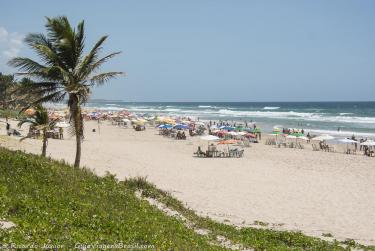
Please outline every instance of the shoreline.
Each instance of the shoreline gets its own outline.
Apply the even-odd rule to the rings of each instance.
[[[91,131],[98,126],[97,121],[86,121],[85,126],[86,133],[83,148],[82,164],[103,176],[107,171],[116,175],[120,179],[132,177],[147,177],[150,182],[167,191],[196,211],[199,215],[208,216],[221,222],[231,223],[241,226],[253,226],[256,221],[268,223],[270,227],[281,230],[300,230],[309,235],[322,238],[322,233],[332,233],[335,238],[340,239],[352,238],[362,244],[375,244],[372,234],[375,230],[375,220],[372,213],[375,209],[375,195],[367,193],[375,189],[375,181],[374,158],[357,155],[346,155],[341,153],[313,152],[310,146],[303,150],[299,149],[275,148],[264,144],[265,136],[260,144],[252,144],[251,148],[246,148],[244,157],[239,159],[208,159],[194,158],[193,153],[199,145],[206,146],[207,142],[201,142],[197,136],[180,141],[158,135],[156,130],[152,128],[139,132],[110,125],[108,121],[100,124],[100,133]],[[74,139],[65,134],[65,140],[49,140],[47,155],[57,159],[64,159],[72,164],[74,155]],[[33,153],[40,154],[41,140],[29,139],[22,142],[14,140],[2,144],[9,148],[23,150]],[[23,126],[21,133],[24,134],[28,131]]]
[[[177,103],[173,102],[117,102],[111,103],[110,101],[102,103],[88,103],[83,109],[87,111],[96,111],[104,113],[115,113],[126,110],[141,117],[145,115],[173,117],[189,117],[195,119],[199,118],[202,121],[218,121],[220,120],[239,123],[249,122],[251,120],[255,122],[260,128],[264,129],[264,133],[271,132],[274,125],[280,125],[277,127],[295,128],[299,128],[311,133],[318,134],[329,134],[341,137],[350,137],[354,134],[356,137],[369,138],[375,138],[375,117],[356,117],[352,112],[341,112],[336,116],[338,121],[330,120],[326,121],[324,117],[320,118],[315,118],[306,120],[302,115],[307,116],[304,112],[284,111],[278,111],[283,107],[273,106],[265,106],[258,110],[249,110],[250,113],[266,113],[260,117],[256,114],[253,116],[244,115],[238,116],[216,114],[218,111],[212,109],[219,109],[219,107],[212,106],[215,102],[198,103],[194,102],[187,103],[196,105],[196,111],[192,107],[186,109],[175,104],[183,104],[186,102],[181,102]],[[47,107],[52,110],[66,110],[66,104],[49,104]],[[283,116],[297,114],[301,113],[302,117],[298,118],[277,117],[273,117],[272,113],[279,113]],[[356,130],[351,129],[347,124],[354,123],[359,119],[366,120],[361,122]],[[233,110],[227,107],[220,107],[231,113],[233,112],[248,113],[245,111]],[[264,105],[270,105],[279,102],[252,102],[256,104],[261,103]],[[152,108],[146,108],[141,104],[152,104]],[[223,102],[228,104],[233,103],[241,104],[249,102]],[[291,103],[307,103],[305,102],[285,102],[286,104]],[[328,129],[325,123],[331,123]],[[345,122],[338,120],[345,118]],[[356,103],[354,102],[340,102],[343,103]],[[314,112],[309,115],[313,116]],[[367,102],[359,102],[362,103],[369,103]],[[172,106],[168,105],[165,104],[172,104]],[[372,121],[367,121],[369,118]],[[158,108],[163,107],[163,109]]]

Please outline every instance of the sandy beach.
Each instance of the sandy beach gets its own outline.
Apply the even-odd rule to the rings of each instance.
[[[339,240],[351,238],[362,244],[375,244],[375,159],[359,155],[348,155],[341,153],[314,152],[309,144],[303,149],[276,148],[264,144],[264,140],[258,144],[252,144],[250,148],[245,148],[244,158],[209,159],[192,157],[198,145],[208,145],[197,137],[179,141],[158,135],[158,131],[152,128],[139,132],[110,125],[110,122],[102,122],[98,131],[98,123],[94,121],[85,123],[85,139],[83,145],[82,165],[91,168],[101,176],[108,172],[115,174],[120,179],[131,177],[143,176],[160,188],[168,191],[200,214],[209,216],[217,220],[243,226],[251,225],[256,221],[268,223],[268,227],[287,230],[300,230],[309,235],[321,237],[323,233],[330,233]],[[64,159],[71,163],[74,161],[75,139],[65,134],[65,140],[49,139],[47,155],[57,159]],[[40,154],[41,140],[29,139],[19,143],[18,138],[2,136],[1,145],[10,148]],[[28,132],[25,125],[20,132],[24,135]],[[5,135],[3,126],[0,134]],[[91,131],[95,128],[96,132]]]

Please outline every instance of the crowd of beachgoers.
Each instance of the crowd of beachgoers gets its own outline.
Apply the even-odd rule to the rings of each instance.
[[[276,147],[284,147],[302,149],[306,147],[306,144],[311,144],[312,150],[319,151],[336,152],[335,145],[347,145],[343,153],[350,154],[356,154],[360,153],[366,156],[374,156],[375,140],[364,138],[357,139],[354,134],[350,137],[346,138],[337,138],[333,136],[325,134],[321,135],[312,135],[302,128],[281,128],[275,125],[272,132],[263,132],[261,128],[252,120],[248,121],[206,120],[200,120],[199,118],[183,117],[177,116],[173,117],[160,115],[150,116],[139,115],[125,110],[113,112],[109,111],[93,110],[86,110],[82,113],[85,121],[95,120],[99,124],[104,121],[110,121],[112,125],[135,128],[136,132],[146,130],[146,127],[153,127],[159,130],[159,134],[168,137],[180,140],[186,140],[188,135],[190,137],[198,136],[204,141],[209,141],[207,150],[203,151],[200,146],[194,154],[199,157],[224,157],[232,156],[241,157],[243,152],[237,147],[249,147],[253,143],[259,143],[262,139],[262,133],[267,135],[264,143],[267,145],[272,145]],[[51,120],[57,120],[56,126],[48,132],[48,137],[58,139],[63,139],[64,129],[70,126],[68,119],[69,115],[67,110],[49,110],[48,114]],[[218,152],[215,146],[217,144],[230,145],[233,149],[228,148],[230,152],[234,150],[235,154],[230,154],[226,151]],[[37,128],[29,127],[29,136],[36,138],[41,135]],[[9,136],[11,134],[18,135],[18,130],[9,128],[9,123],[6,128]],[[32,114],[33,110],[25,110],[25,114]]]
[[[208,147],[215,150],[208,149],[204,152],[200,147],[195,154],[198,156],[210,157],[217,156],[228,156],[228,154],[217,154],[215,148],[211,145],[218,144],[223,144],[237,147],[250,146],[249,144],[258,143],[262,141],[262,134],[267,136],[264,142],[267,145],[272,145],[276,147],[301,148],[306,147],[306,144],[311,144],[312,151],[320,151],[336,152],[335,145],[346,145],[344,152],[348,154],[356,154],[361,153],[367,156],[374,156],[375,140],[364,138],[357,139],[354,133],[351,137],[343,138],[337,138],[333,136],[325,134],[321,135],[313,135],[302,128],[282,128],[278,126],[273,127],[273,131],[269,132],[265,132],[252,120],[248,121],[206,120],[201,120],[198,118],[187,117],[155,115],[151,116],[139,115],[126,110],[116,111],[85,110],[82,115],[86,121],[91,120],[98,121],[99,124],[104,121],[110,121],[112,125],[134,128],[138,132],[146,129],[146,127],[153,127],[159,130],[159,134],[167,137],[174,138],[178,140],[184,140],[188,137],[198,136],[204,141],[209,141]],[[63,139],[63,129],[69,126],[69,115],[67,110],[49,110],[49,115],[50,119],[58,121],[55,130],[50,132],[51,137]],[[35,128],[30,128],[29,134],[39,135]],[[26,110],[26,114],[34,112]]]

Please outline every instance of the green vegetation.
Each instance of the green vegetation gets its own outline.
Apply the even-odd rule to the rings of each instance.
[[[16,227],[9,230],[0,230],[0,243],[37,244],[41,245],[47,243],[64,245],[65,249],[73,248],[76,243],[97,244],[111,244],[120,243],[132,245],[151,245],[158,250],[227,250],[216,244],[217,236],[223,236],[233,244],[240,244],[244,247],[251,247],[258,250],[344,250],[342,243],[336,242],[331,243],[320,239],[306,236],[301,233],[250,228],[237,228],[230,225],[218,223],[208,218],[201,217],[164,191],[160,190],[142,178],[119,181],[111,174],[100,178],[87,169],[77,169],[62,162],[55,161],[35,155],[12,151],[0,148],[0,218],[16,223]],[[158,209],[147,202],[136,197],[135,191],[142,191],[143,196],[155,199],[184,216],[191,223],[192,227],[188,228],[181,219],[168,216]],[[205,236],[195,233],[192,228],[206,229],[209,234]],[[347,245],[360,247],[351,240]]]
[[[144,201],[137,199],[133,193],[124,182],[119,182],[111,175],[102,178],[85,169],[76,169],[61,162],[53,161],[34,155],[0,149],[0,219],[5,219],[15,223],[16,227],[11,230],[0,230],[0,243],[37,244],[41,245],[47,243],[64,245],[68,249],[74,247],[75,243],[105,244],[112,244],[122,242],[126,244],[152,245],[159,250],[167,250],[173,248],[181,250],[199,249],[208,250],[220,250],[220,248],[208,244],[207,238],[202,237],[185,227],[182,222],[167,216]]]
[[[109,36],[104,36],[99,39],[87,55],[84,55],[85,43],[85,30],[83,21],[78,24],[76,29],[71,26],[67,17],[63,16],[62,17],[48,18],[45,26],[47,31],[46,35],[39,33],[33,33],[26,36],[25,42],[39,57],[39,62],[30,58],[22,57],[17,57],[10,60],[9,65],[16,67],[25,74],[36,81],[24,86],[25,88],[20,89],[20,93],[37,97],[28,104],[30,105],[41,104],[45,102],[59,102],[67,99],[67,105],[69,108],[71,119],[76,137],[76,153],[74,166],[79,168],[81,155],[81,145],[83,137],[83,120],[81,106],[86,103],[91,93],[91,88],[97,85],[101,85],[105,83],[109,80],[123,73],[121,72],[112,72],[98,73],[99,69],[109,60],[119,54],[120,52],[111,53],[101,58],[99,56],[102,46]]]
[[[56,124],[56,121],[52,120],[49,119],[47,110],[43,107],[41,105],[37,105],[34,114],[28,117],[23,118],[18,124],[19,128],[20,127],[25,123],[29,123],[31,128],[39,130],[43,131],[42,132],[42,143],[43,141],[42,149],[42,153],[41,155],[45,157],[46,156],[47,142],[48,138],[47,137],[47,131],[49,130],[53,130]],[[30,135],[27,136],[22,138],[21,140],[23,140],[30,137]]]

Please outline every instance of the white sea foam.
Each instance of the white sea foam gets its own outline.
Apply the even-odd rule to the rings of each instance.
[[[328,116],[323,113],[307,113],[290,111],[288,112],[282,112],[260,111],[236,111],[224,109],[219,110],[219,115],[225,116],[242,117],[259,117],[272,118],[283,119],[300,120],[307,121],[330,122],[355,123],[371,124],[375,124],[375,117],[371,117],[341,116]]]
[[[269,107],[267,106],[262,109],[267,110],[276,110],[280,108],[281,107]]]
[[[197,107],[202,108],[212,108],[212,106],[208,105],[200,105]]]
[[[307,132],[320,134],[326,134],[331,135],[337,137],[349,137],[353,135],[353,134],[358,137],[362,137],[375,138],[375,133],[360,132],[348,131],[340,131],[330,130],[312,129],[308,129],[304,130]]]
[[[354,114],[352,113],[339,113],[340,116],[349,115]]]
[[[176,112],[181,111],[181,109],[173,108],[169,108],[162,111],[171,112]]]

